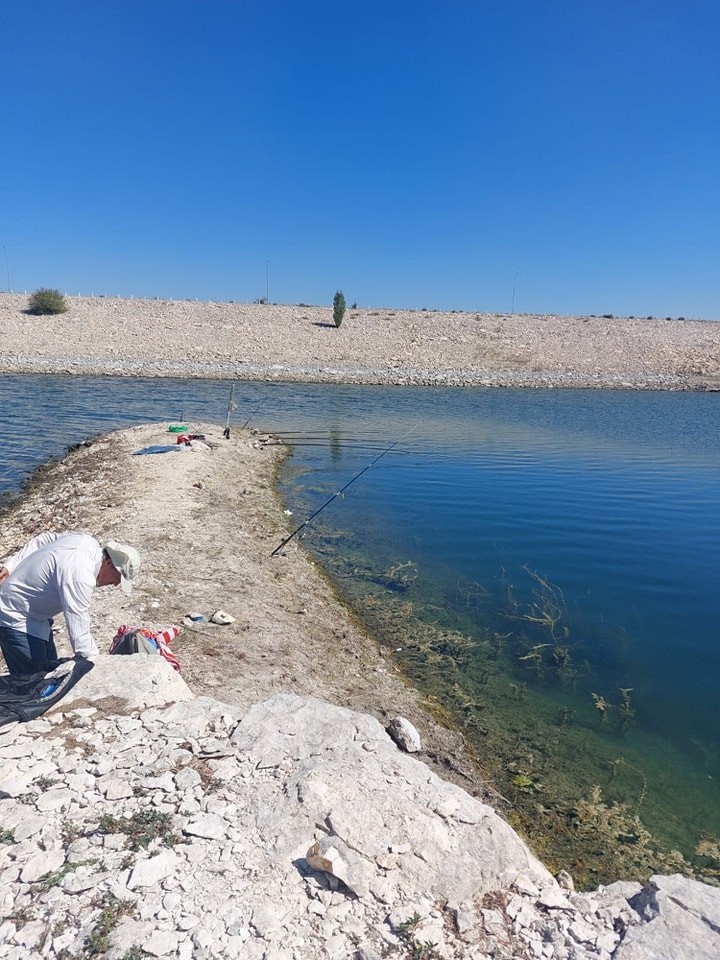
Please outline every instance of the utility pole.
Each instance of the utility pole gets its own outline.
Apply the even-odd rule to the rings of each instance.
[[[266,303],[269,303],[269,260],[266,260],[266,298],[265,296]]]
[[[512,295],[512,302],[511,315],[514,315],[515,309],[515,301],[516,285],[516,281],[520,274],[519,270],[513,278]]]

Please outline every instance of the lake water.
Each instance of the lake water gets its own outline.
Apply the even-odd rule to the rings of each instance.
[[[720,718],[717,701],[720,655],[717,626],[720,541],[720,445],[717,394],[604,391],[471,390],[237,383],[232,424],[246,423],[294,442],[282,475],[281,490],[298,524],[363,471],[303,532],[304,546],[319,557],[334,582],[426,695],[429,708],[448,711],[474,744],[481,762],[512,806],[509,814],[547,860],[568,863],[586,882],[672,865],[674,849],[708,875],[720,869],[716,839],[720,832]],[[13,491],[33,468],[88,435],[147,420],[202,419],[225,423],[229,385],[219,382],[3,375],[0,390],[6,425],[0,491]]]

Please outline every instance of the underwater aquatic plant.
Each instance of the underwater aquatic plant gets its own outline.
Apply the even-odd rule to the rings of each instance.
[[[523,656],[518,657],[519,660],[526,663],[528,667],[534,670],[538,676],[542,676],[544,672],[543,650],[550,646],[549,644],[536,644]]]
[[[512,595],[513,588],[511,584],[508,588],[508,614],[511,618],[531,624],[541,628],[547,629],[552,639],[556,643],[567,638],[569,634],[568,627],[559,623],[566,612],[566,607],[563,594],[560,588],[533,570],[527,565],[523,565],[523,569],[529,575],[536,585],[532,592],[534,600],[527,604],[519,605]]]
[[[407,560],[409,561],[396,563],[386,571],[385,576],[407,585],[417,579],[418,575],[417,565],[411,560]]]
[[[575,715],[575,711],[567,706],[563,706],[558,709],[557,719],[558,725],[563,726],[567,725],[571,722]]]
[[[620,718],[620,728],[622,733],[625,734],[632,723],[635,713],[631,705],[630,694],[634,688],[620,688],[621,702],[618,708]]]
[[[526,775],[522,774],[518,774],[511,781],[513,785],[522,790],[527,790],[532,789],[535,785],[532,779]]]
[[[600,716],[600,722],[602,726],[607,723],[609,710],[614,706],[608,702],[601,696],[593,692],[592,695],[595,707]]]
[[[607,761],[610,771],[610,782],[617,776],[619,771],[624,768],[633,772],[641,778],[642,784],[640,792],[637,801],[639,807],[644,801],[647,795],[648,784],[647,779],[642,771],[635,766],[629,763],[622,756],[613,760]]]
[[[490,637],[488,641],[492,651],[492,656],[497,659],[503,647],[505,641],[512,636],[512,632],[504,634],[493,633]]]

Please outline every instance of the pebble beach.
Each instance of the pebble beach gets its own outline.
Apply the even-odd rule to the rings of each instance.
[[[334,325],[331,306],[66,296],[67,312],[49,317],[27,314],[28,295],[0,293],[0,372],[157,376],[307,382],[519,387],[554,387],[695,390],[720,390],[720,322],[701,320],[449,312],[387,308],[348,308],[340,328]]]

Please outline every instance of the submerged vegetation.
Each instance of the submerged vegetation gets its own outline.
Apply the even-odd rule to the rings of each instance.
[[[720,840],[708,828],[706,787],[698,783],[686,758],[678,751],[675,775],[668,776],[665,752],[671,747],[637,728],[633,686],[603,688],[580,636],[575,636],[561,588],[525,565],[515,586],[501,570],[497,586],[458,582],[451,597],[424,581],[416,563],[407,558],[392,559],[380,573],[364,557],[345,548],[341,557],[334,550],[322,559],[343,592],[424,695],[426,708],[453,721],[464,733],[484,771],[500,792],[499,808],[553,870],[568,869],[580,886],[590,887],[619,878],[645,880],[653,872],[693,873],[709,880],[720,878]],[[679,814],[681,796],[688,806]]]

